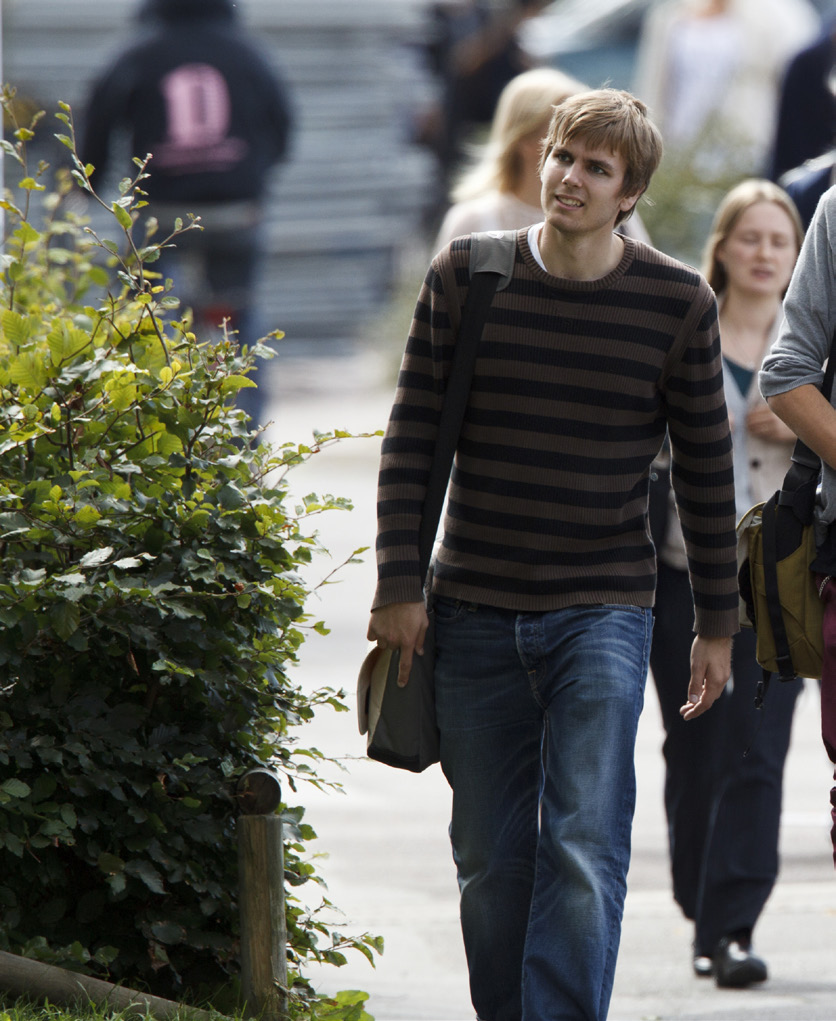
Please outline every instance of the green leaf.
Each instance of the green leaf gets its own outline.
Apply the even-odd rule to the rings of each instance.
[[[108,546],[92,550],[84,555],[79,562],[79,566],[84,567],[93,567],[101,565],[105,562],[112,556],[114,551],[112,547]]]
[[[127,885],[124,873],[120,872],[109,876],[106,881],[108,886],[115,895],[118,895],[122,893],[126,890]]]
[[[60,807],[60,816],[65,825],[70,829],[74,829],[77,825],[77,817],[74,809],[71,805],[65,804]]]
[[[53,581],[59,584],[70,586],[78,586],[85,585],[87,581],[86,575],[78,572],[71,572],[63,575],[58,575],[53,578]]]
[[[18,858],[23,858],[24,844],[15,834],[7,833],[2,836],[5,847],[14,855]]]
[[[253,388],[257,388],[257,384],[251,378],[241,375],[231,375],[222,381],[221,390],[224,396],[228,396],[233,393],[237,393],[240,389]]]
[[[110,853],[104,852],[98,856],[97,864],[100,871],[110,875],[116,875],[125,871],[125,862],[117,855]]]
[[[30,796],[31,792],[31,788],[24,782],[16,778],[11,778],[0,783],[0,791],[12,798],[20,799],[24,799]]]
[[[32,802],[37,803],[43,801],[52,796],[57,788],[57,781],[50,773],[41,773],[35,780],[32,789]]]
[[[50,624],[57,635],[65,641],[78,629],[80,621],[80,610],[76,603],[68,601],[62,601],[50,607],[49,616]]]
[[[2,327],[4,336],[13,346],[20,347],[28,341],[31,333],[31,325],[29,319],[17,312],[6,309],[2,315]]]
[[[175,945],[183,942],[186,933],[182,926],[169,921],[154,922],[150,927],[151,934],[162,943],[169,945]]]
[[[95,507],[91,505],[84,505],[77,510],[73,517],[73,521],[82,528],[92,527],[100,520],[102,516],[99,510]],[[86,563],[85,566],[90,566]]]
[[[145,885],[150,890],[155,893],[162,894],[166,892],[162,879],[159,873],[149,862],[140,860],[131,862],[126,865],[125,870],[128,874],[132,874],[138,877]]]
[[[236,510],[245,504],[246,498],[239,488],[233,484],[229,483],[221,488],[218,493],[218,502],[224,510]]]
[[[113,202],[111,209],[119,225],[126,230],[129,230],[132,226],[132,220],[130,215],[126,209],[117,202]]]
[[[41,235],[28,221],[23,221],[15,233],[18,238],[26,245],[30,245],[36,242],[40,239]]]
[[[182,440],[176,435],[172,433],[167,432],[159,435],[158,442],[158,449],[161,454],[165,456],[182,452],[183,448]]]
[[[9,365],[10,378],[13,382],[34,392],[41,391],[49,379],[43,359],[36,352],[28,351],[21,353],[12,359]]]
[[[142,566],[143,561],[136,557],[127,557],[115,561],[113,566],[122,569],[128,569]]]

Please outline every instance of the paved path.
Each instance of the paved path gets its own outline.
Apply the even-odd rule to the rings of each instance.
[[[331,771],[344,785],[345,795],[303,791],[299,798],[319,836],[320,852],[329,856],[319,864],[333,902],[344,911],[347,931],[383,934],[387,948],[374,970],[356,953],[344,968],[311,973],[321,990],[362,989],[370,993],[368,1008],[378,1021],[464,1021],[472,1016],[458,926],[455,876],[446,833],[450,802],[449,790],[437,766],[417,777],[366,760],[355,723],[353,690],[357,667],[368,649],[364,634],[375,575],[369,554],[362,565],[346,567],[340,583],[326,587],[310,607],[333,628],[329,637],[313,636],[303,649],[299,675],[305,685],[347,687],[352,714],[323,711],[304,739],[341,760],[345,771]],[[827,804],[831,776],[818,734],[817,687],[806,690],[799,702],[787,774],[782,836],[783,874],[756,931],[756,946],[770,964],[771,979],[757,990],[725,991],[692,976],[689,959],[691,931],[671,899],[662,800],[661,723],[652,683],[640,725],[637,758],[639,792],[623,935],[610,1018],[614,1021],[669,1019],[814,1021],[836,1019],[836,883],[830,858]],[[307,350],[291,346],[270,367],[274,440],[308,440],[313,428],[381,429],[387,417],[396,367],[380,356],[313,342]],[[319,454],[292,476],[294,493],[329,492],[353,498],[356,510],[318,519],[320,533],[333,558],[317,562],[311,577],[323,576],[357,547],[373,544],[377,439],[355,439]]]

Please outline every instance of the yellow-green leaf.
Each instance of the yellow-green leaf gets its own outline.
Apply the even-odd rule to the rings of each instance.
[[[225,396],[235,392],[241,389],[258,387],[252,379],[242,375],[230,375],[223,380],[221,384],[221,391]]]
[[[45,190],[45,185],[40,184],[31,177],[25,177],[19,183],[18,187],[24,190],[33,191],[41,191]]]
[[[109,395],[112,407],[118,411],[123,411],[130,407],[136,399],[137,393],[137,387],[133,383],[123,386],[115,387],[109,390]]]
[[[22,241],[27,244],[36,242],[40,239],[41,235],[28,221],[24,220],[16,230],[15,235]]]
[[[47,338],[52,364],[56,366],[76,355],[90,343],[90,338],[86,332],[74,327],[64,320],[55,319],[49,334]]]
[[[33,352],[24,352],[13,358],[10,364],[10,376],[13,382],[32,391],[39,391],[47,384],[48,375],[42,358]]]
[[[18,347],[22,345],[29,339],[31,332],[31,324],[28,318],[17,312],[8,309],[2,313],[2,327],[5,338],[12,344]]]
[[[183,449],[183,445],[182,441],[179,437],[172,433],[165,432],[158,435],[158,442],[157,449],[160,454],[167,457],[173,453],[181,453]]]
[[[73,518],[74,522],[82,527],[92,527],[101,517],[100,513],[93,505],[85,505],[76,512]]]
[[[111,207],[115,217],[120,226],[127,230],[131,228],[132,222],[130,215],[123,207],[116,202],[114,202]]]

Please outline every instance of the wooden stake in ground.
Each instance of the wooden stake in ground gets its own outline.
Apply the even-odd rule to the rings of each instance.
[[[280,803],[280,785],[275,775],[265,770],[255,770],[243,777],[237,793],[242,815],[237,819],[239,880],[239,901],[241,932],[241,981],[246,1013],[268,1021],[281,1021],[287,1015],[287,939],[284,903],[284,873],[282,820],[274,811]]]

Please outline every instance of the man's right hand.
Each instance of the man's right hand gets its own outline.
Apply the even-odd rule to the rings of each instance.
[[[429,623],[424,603],[423,602],[394,603],[380,607],[372,611],[367,633],[368,640],[376,642],[380,649],[400,649],[400,658],[398,676],[398,685],[404,687],[408,682],[414,654],[423,655],[424,639]]]

